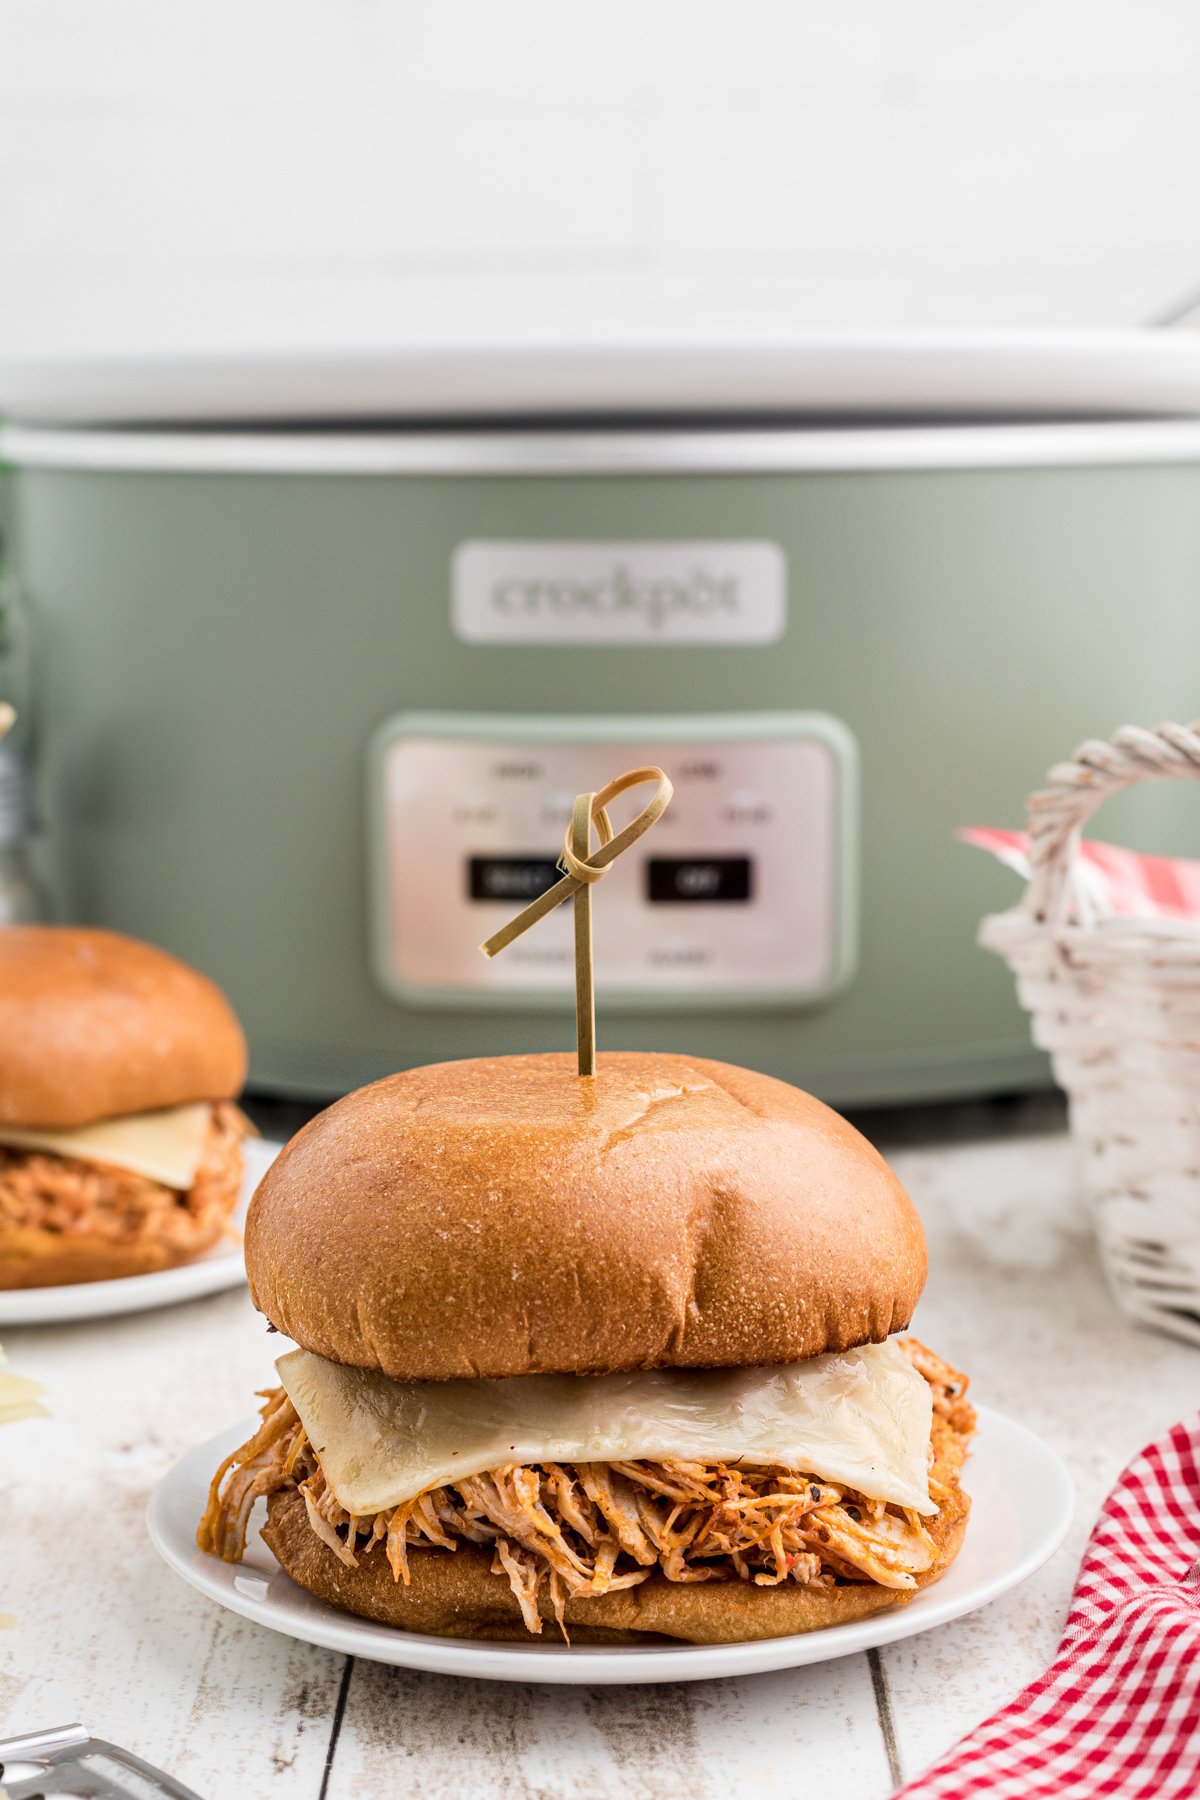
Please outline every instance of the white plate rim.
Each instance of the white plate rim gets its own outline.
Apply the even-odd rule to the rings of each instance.
[[[240,1242],[224,1239],[195,1261],[153,1273],[63,1286],[0,1290],[0,1326],[38,1326],[109,1317],[168,1306],[233,1288],[245,1282],[245,1266]],[[240,1230],[244,1224],[246,1208],[261,1179],[283,1147],[281,1142],[252,1136],[244,1142],[245,1167],[240,1196],[233,1217]]]
[[[427,1672],[503,1681],[597,1685],[712,1679],[763,1672],[833,1660],[925,1632],[987,1605],[1037,1572],[1062,1545],[1074,1517],[1075,1490],[1062,1456],[1029,1428],[987,1407],[978,1407],[979,1444],[988,1443],[1002,1466],[1009,1459],[999,1453],[1002,1441],[1036,1463],[1041,1484],[1035,1515],[1045,1520],[1005,1568],[958,1591],[939,1582],[902,1607],[842,1626],[795,1636],[721,1645],[574,1646],[541,1642],[529,1645],[445,1638],[407,1632],[342,1613],[297,1589],[276,1566],[272,1576],[256,1565],[243,1588],[234,1569],[197,1550],[190,1534],[185,1541],[170,1523],[170,1507],[187,1493],[198,1521],[211,1474],[224,1455],[255,1428],[255,1420],[227,1430],[189,1452],[164,1475],[151,1497],[146,1518],[151,1541],[166,1565],[199,1593],[245,1618],[287,1636],[348,1655]],[[247,1590],[265,1585],[280,1581],[304,1600],[302,1615]],[[257,1549],[264,1559],[271,1556],[259,1539]],[[1024,1516],[1035,1516],[1025,1494]]]

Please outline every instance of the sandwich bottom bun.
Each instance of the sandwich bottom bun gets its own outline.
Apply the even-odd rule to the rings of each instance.
[[[262,1536],[289,1578],[319,1599],[342,1610],[401,1629],[445,1637],[531,1640],[506,1577],[491,1573],[491,1551],[463,1543],[456,1551],[410,1548],[411,1585],[396,1583],[382,1547],[360,1554],[357,1568],[344,1565],[310,1528],[302,1495],[293,1486],[271,1495]],[[633,1643],[674,1638],[698,1644],[730,1643],[792,1635],[849,1623],[913,1598],[913,1590],[897,1591],[872,1583],[856,1583],[829,1590],[808,1589],[792,1584],[761,1588],[738,1580],[682,1585],[657,1574],[638,1586],[601,1596],[567,1599],[564,1618],[572,1643]],[[961,1547],[970,1507],[969,1499],[956,1484],[928,1526],[938,1548],[934,1563],[917,1581],[921,1588],[946,1572]],[[555,1637],[558,1631],[548,1596],[542,1592],[538,1608]]]
[[[30,1228],[10,1228],[0,1233],[0,1290],[76,1285],[155,1273],[192,1261],[214,1246],[226,1232],[228,1214],[196,1220],[184,1216],[182,1207],[179,1218],[172,1223],[171,1241],[148,1239],[122,1243],[100,1234],[78,1234],[65,1239],[63,1234]]]

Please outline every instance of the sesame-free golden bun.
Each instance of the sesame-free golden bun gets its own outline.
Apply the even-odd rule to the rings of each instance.
[[[781,1081],[718,1062],[672,1054],[601,1054],[594,1079],[579,1079],[573,1055],[529,1055],[438,1064],[397,1074],[352,1093],[310,1121],[271,1166],[252,1204],[246,1231],[246,1265],[254,1302],[280,1332],[325,1358],[407,1380],[787,1363],[885,1338],[908,1323],[927,1274],[925,1240],[915,1209],[885,1162],[855,1129],[819,1101]]]
[[[72,1129],[116,1117],[197,1102],[233,1099],[240,1093],[246,1074],[246,1044],[236,1017],[221,991],[206,977],[161,949],[109,931],[45,925],[17,925],[0,928],[0,1123],[29,1128]]]

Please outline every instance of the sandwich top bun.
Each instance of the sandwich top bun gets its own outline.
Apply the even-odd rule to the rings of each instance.
[[[323,1112],[294,1137],[259,1186],[246,1226],[246,1261],[253,1301],[280,1331],[324,1358],[410,1380],[783,1363],[878,1340],[907,1324],[926,1278],[926,1245],[914,1207],[884,1161],[857,1131],[820,1102],[779,1080],[724,1064],[674,1054],[601,1054],[595,1080],[580,1081],[571,1055],[533,1055],[444,1063],[401,1073],[357,1091]]]
[[[29,1128],[68,1129],[115,1117],[201,1101],[231,1099],[239,1094],[246,1074],[246,1048],[241,1029],[226,999],[211,981],[161,949],[108,931],[37,925],[0,928],[0,1122]]]

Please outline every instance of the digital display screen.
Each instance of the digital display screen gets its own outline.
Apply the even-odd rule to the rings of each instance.
[[[534,855],[521,856],[473,856],[468,859],[468,892],[471,900],[528,903],[537,898],[562,878],[554,858]]]
[[[753,863],[749,857],[717,857],[663,858],[648,858],[646,865],[646,894],[651,903],[723,904],[748,902],[753,896]]]

